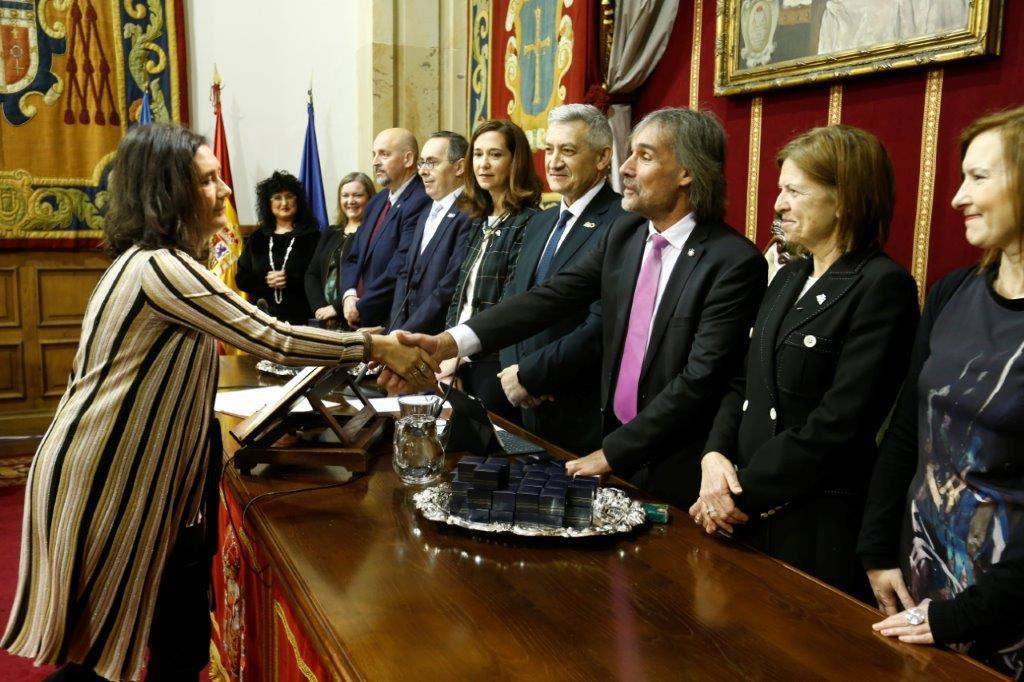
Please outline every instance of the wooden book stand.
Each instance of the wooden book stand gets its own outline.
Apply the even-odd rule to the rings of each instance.
[[[371,458],[369,452],[385,430],[387,419],[377,413],[345,366],[306,368],[285,385],[279,398],[238,424],[230,432],[240,446],[232,461],[242,473],[249,473],[256,464],[263,463],[314,466],[342,466],[353,472],[366,472]],[[336,412],[348,406],[328,407],[323,402],[324,397],[340,385],[348,386],[362,405],[355,415],[341,415]],[[294,431],[325,427],[324,440],[303,441],[287,446],[276,445],[282,436]],[[315,411],[292,413],[291,409],[303,397],[309,402]],[[343,427],[340,420],[348,420]]]

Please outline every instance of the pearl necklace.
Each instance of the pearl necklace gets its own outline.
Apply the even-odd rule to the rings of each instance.
[[[295,238],[296,237],[292,236],[287,246],[283,260],[281,264],[280,270],[284,271],[293,246]],[[270,268],[273,272],[279,269],[274,264],[274,235],[271,235],[270,240],[269,256]],[[283,301],[283,294],[281,289],[275,288],[273,292],[274,303],[280,305]]]

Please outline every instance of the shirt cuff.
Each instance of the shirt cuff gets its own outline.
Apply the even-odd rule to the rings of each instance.
[[[349,289],[344,292],[342,296],[342,302],[346,299],[351,296],[357,296],[357,291],[354,287],[353,289]]]
[[[465,357],[479,353],[482,349],[482,344],[479,338],[471,328],[464,324],[460,324],[448,330],[448,333],[452,336],[456,343],[459,357]]]

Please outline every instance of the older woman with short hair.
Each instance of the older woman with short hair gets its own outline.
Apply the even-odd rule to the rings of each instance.
[[[953,200],[953,208],[964,215],[967,242],[985,252],[980,264],[952,272],[934,284],[925,306],[909,371],[873,477],[858,548],[880,608],[889,617],[873,627],[881,633],[908,643],[950,645],[1020,680],[1024,673],[1024,227],[1024,107],[981,117],[966,128],[961,137],[962,183]]]
[[[875,137],[859,129],[840,125],[813,129],[789,142],[778,154],[780,192],[775,204],[787,241],[807,255],[779,270],[763,299],[751,337],[745,373],[736,377],[720,408],[704,450],[700,496],[689,512],[709,532],[724,531],[849,593],[866,598],[869,593],[854,553],[867,486],[876,456],[875,437],[895,399],[907,363],[917,318],[917,292],[914,280],[881,250],[889,231],[894,196],[892,166],[887,152]]]

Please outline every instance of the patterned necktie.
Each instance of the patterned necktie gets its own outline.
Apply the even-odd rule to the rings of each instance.
[[[669,241],[659,234],[651,236],[651,248],[640,270],[632,302],[626,338],[620,364],[613,404],[614,412],[620,423],[625,424],[636,417],[638,409],[637,399],[639,379],[645,355],[651,323],[655,310],[655,306],[662,265],[662,251]]]
[[[392,206],[390,198],[383,208],[377,220],[371,233],[370,238],[367,243],[367,250],[371,248],[379,234],[386,220],[388,214]],[[361,273],[357,283],[357,296],[362,297],[364,286],[364,281],[362,273]],[[366,264],[364,260],[364,265]]]
[[[557,250],[560,238],[563,233],[568,222],[574,215],[567,209],[563,209],[552,234],[548,242],[537,267],[534,280],[535,284],[540,284],[546,280],[554,256]]]

